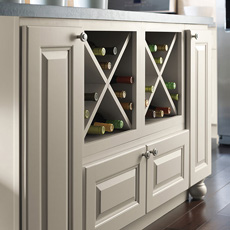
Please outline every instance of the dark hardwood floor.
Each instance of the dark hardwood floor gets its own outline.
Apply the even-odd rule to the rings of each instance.
[[[230,230],[230,146],[217,146],[215,139],[212,142],[212,173],[205,181],[208,191],[204,199],[199,201],[190,199],[173,210],[143,230],[212,230]]]

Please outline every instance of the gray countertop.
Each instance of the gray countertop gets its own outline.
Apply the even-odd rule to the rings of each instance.
[[[55,18],[78,19],[83,19],[104,20],[127,21],[151,22],[170,23],[196,24],[213,25],[213,19],[209,17],[196,17],[180,15],[163,14],[144,12],[123,11],[115,10],[107,10],[87,8],[69,7],[54,6],[34,5],[0,2],[0,15],[5,16],[33,17],[46,18]]]

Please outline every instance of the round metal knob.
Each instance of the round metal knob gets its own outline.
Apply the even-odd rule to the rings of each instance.
[[[191,36],[191,38],[195,38],[197,41],[198,37],[198,34],[196,32],[196,34]]]
[[[150,154],[153,154],[153,156],[157,156],[158,155],[158,151],[155,147],[151,152],[150,150]]]
[[[84,32],[83,32],[79,35],[77,35],[77,39],[79,39],[83,42],[86,42],[88,38],[88,35]]]
[[[141,155],[143,156],[147,159],[149,159],[151,154],[149,153],[151,152],[147,151]]]

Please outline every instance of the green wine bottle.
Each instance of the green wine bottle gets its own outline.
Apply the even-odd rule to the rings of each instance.
[[[157,46],[158,45],[150,44],[148,45],[151,52],[157,52]]]
[[[179,95],[177,94],[170,94],[172,99],[178,101],[179,99]]]
[[[158,64],[163,64],[163,58],[161,57],[155,57],[154,59],[157,65]]]
[[[174,82],[165,82],[167,88],[170,89],[176,89],[176,83]]]
[[[145,86],[145,92],[148,92],[153,93],[154,89],[154,86]]]

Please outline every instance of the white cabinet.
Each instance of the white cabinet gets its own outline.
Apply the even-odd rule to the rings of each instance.
[[[211,174],[211,35],[210,31],[195,30],[193,31],[187,31],[187,63],[187,78],[188,82],[187,101],[188,126],[190,131],[190,186],[194,185],[206,177]],[[197,34],[197,38],[193,37]]]
[[[81,155],[82,137],[79,131],[83,126],[77,118],[78,116],[83,114],[83,102],[79,100],[78,93],[83,94],[82,86],[83,80],[83,60],[79,57],[83,55],[83,43],[75,37],[83,31],[79,28],[37,27],[29,26],[23,28],[23,68],[23,113],[23,177],[22,182],[24,183],[22,194],[25,199],[22,203],[23,209],[23,227],[27,229],[40,230],[68,230],[71,222],[72,211],[76,216],[81,214],[80,191],[74,187],[75,183],[81,183],[81,174],[79,173],[81,166]],[[78,197],[78,201],[73,200],[72,193]],[[81,222],[77,223],[79,227]]]
[[[19,18],[21,37],[21,83],[16,85],[21,87],[20,115],[21,121],[16,119],[15,126],[21,129],[21,211],[22,230],[91,230],[96,229],[105,230],[132,229],[135,224],[142,229],[155,220],[185,200],[189,188],[209,175],[211,166],[210,131],[210,37],[207,26],[200,26],[198,31],[186,31],[187,43],[185,39],[185,29],[189,27],[183,24],[130,22],[119,21],[38,19]],[[98,113],[103,115],[105,120],[122,120],[124,125],[112,133],[101,135],[90,135],[88,131],[95,121]],[[92,49],[92,42],[101,47],[117,47],[117,55],[96,56]],[[115,77],[133,77],[133,84],[114,83]],[[84,94],[97,92],[98,100],[92,101],[84,101]],[[164,117],[150,118],[148,113],[151,108],[152,115],[157,110],[165,110]],[[155,44],[168,49],[151,52],[149,44]],[[84,43],[78,37],[83,32],[88,33],[88,41]],[[126,91],[126,98],[116,97],[119,91]],[[124,102],[132,103],[133,109],[128,109],[124,106]],[[108,61],[112,67],[105,70],[102,66]],[[198,32],[198,41],[190,37]],[[89,111],[89,117],[84,117],[85,109]],[[167,86],[173,82],[173,89]],[[155,109],[160,107],[165,109]]]

